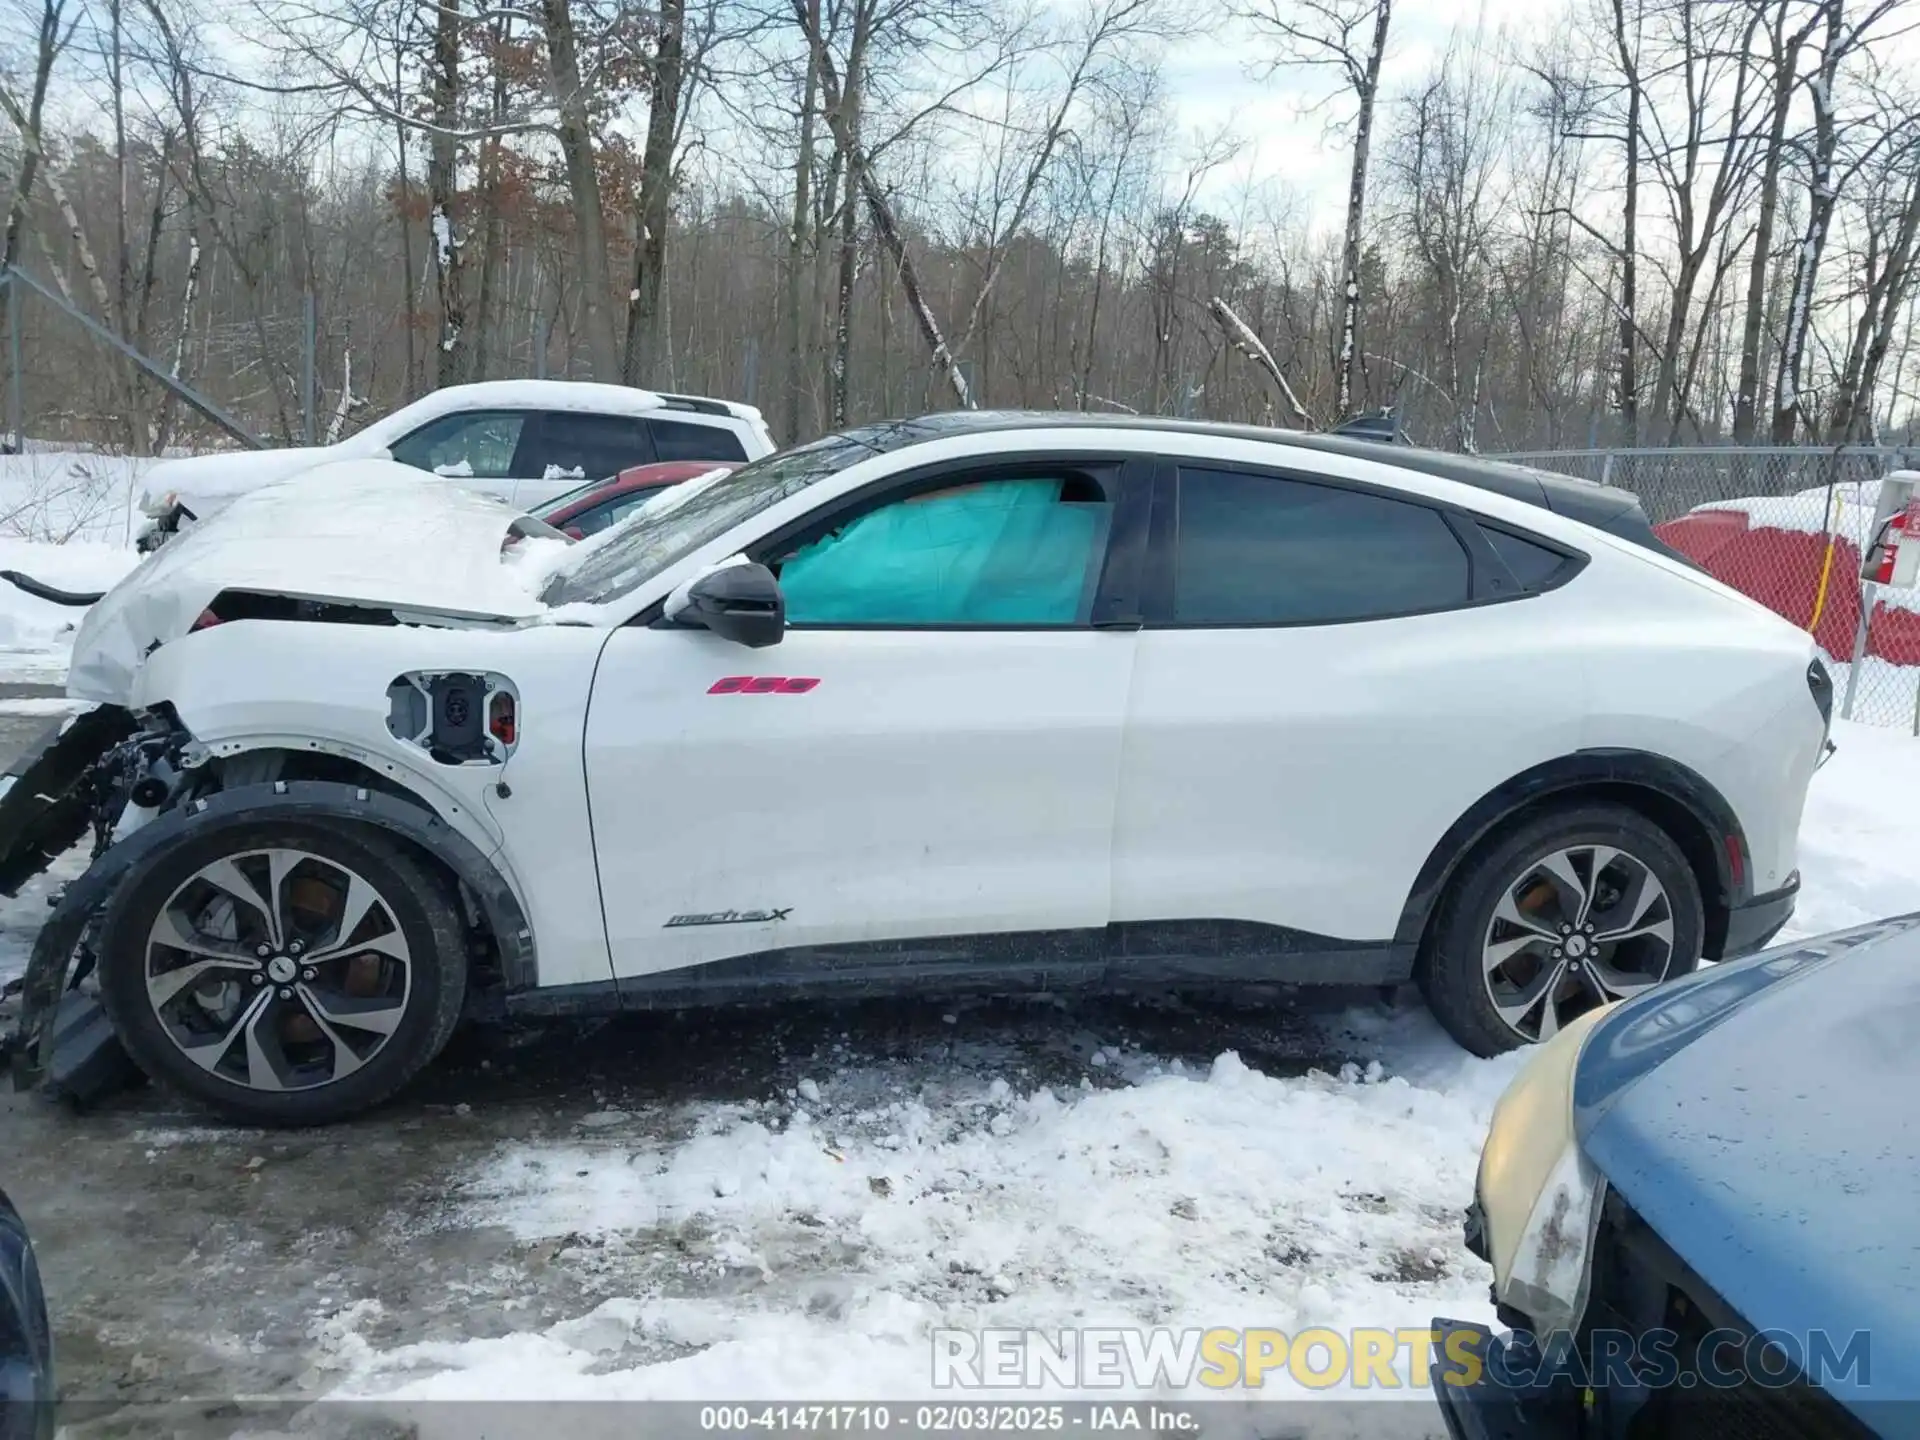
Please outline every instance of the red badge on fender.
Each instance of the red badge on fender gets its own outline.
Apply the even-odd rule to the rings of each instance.
[[[708,690],[707,694],[798,694],[812,691],[821,681],[816,677],[742,676],[728,676],[716,681]]]

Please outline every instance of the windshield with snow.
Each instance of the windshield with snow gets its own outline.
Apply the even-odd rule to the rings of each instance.
[[[730,473],[694,480],[664,492],[614,527],[580,546],[546,585],[540,598],[550,607],[576,603],[600,604],[619,598],[745,520],[814,483],[876,453],[874,447],[852,436],[836,434],[765,458]]]

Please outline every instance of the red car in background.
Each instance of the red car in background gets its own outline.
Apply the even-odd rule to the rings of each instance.
[[[591,482],[562,495],[540,511],[537,517],[579,540],[612,525],[667,488],[710,473],[738,468],[737,463],[702,460],[662,462],[630,467],[611,479]]]

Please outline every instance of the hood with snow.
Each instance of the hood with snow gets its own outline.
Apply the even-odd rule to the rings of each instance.
[[[391,461],[368,459],[330,463],[245,495],[150,556],[89,610],[76,638],[67,691],[74,698],[128,705],[135,676],[150,650],[186,635],[220,594],[230,591],[379,608],[428,623],[514,623],[536,618],[544,609],[537,596],[563,541],[530,538],[506,553],[516,536],[541,536],[547,528],[499,501],[448,485],[423,484],[419,472]]]
[[[330,461],[353,457],[357,448],[344,445],[233,451],[176,458],[153,465],[142,479],[139,500],[140,509],[149,516],[164,512],[176,499],[199,519],[239,495]]]

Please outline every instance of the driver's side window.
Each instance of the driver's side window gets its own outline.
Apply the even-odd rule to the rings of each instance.
[[[1028,468],[1021,472],[978,477],[893,498],[834,522],[833,527],[768,559],[779,579],[790,627],[900,626],[911,627],[1075,626],[1087,623],[1099,581],[1113,506],[1112,486],[1095,473]]]
[[[496,412],[472,412],[449,415],[432,420],[392,445],[394,460],[448,478],[511,479],[515,454],[528,416],[526,412]]]

